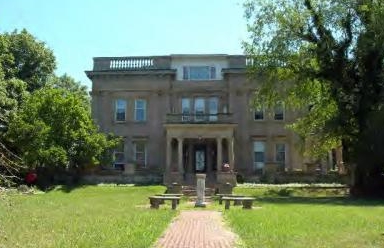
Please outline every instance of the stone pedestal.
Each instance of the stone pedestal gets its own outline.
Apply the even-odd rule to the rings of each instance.
[[[176,182],[172,183],[172,184],[168,186],[167,191],[167,193],[172,194],[181,194],[182,192],[182,185],[177,183],[178,182]]]
[[[232,194],[233,187],[231,183],[227,182],[223,184],[219,184],[218,189],[219,194]]]
[[[217,178],[217,183],[222,184],[230,183],[232,186],[236,186],[237,183],[236,178],[236,173],[232,172],[217,172],[216,176]]]
[[[206,205],[205,200],[205,184],[206,174],[196,174],[197,181],[197,185],[196,189],[197,197],[195,205],[195,207],[205,207]]]

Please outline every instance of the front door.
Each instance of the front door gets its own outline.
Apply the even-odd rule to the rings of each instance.
[[[195,152],[195,168],[196,172],[204,172],[205,170],[205,150],[201,149],[196,149]]]

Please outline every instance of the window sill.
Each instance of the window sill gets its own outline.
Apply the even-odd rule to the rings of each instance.
[[[115,121],[112,123],[117,124],[145,124],[149,121]]]

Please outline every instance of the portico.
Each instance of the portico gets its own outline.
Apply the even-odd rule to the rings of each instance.
[[[235,156],[234,151],[234,128],[237,124],[165,124],[166,132],[166,163],[164,177],[164,183],[178,182],[184,184],[191,184],[195,182],[195,173],[203,173],[207,174],[207,183],[220,183],[218,174],[224,173],[222,166],[224,163],[228,163],[230,167],[228,171],[225,171],[227,174],[235,169],[234,160]]]

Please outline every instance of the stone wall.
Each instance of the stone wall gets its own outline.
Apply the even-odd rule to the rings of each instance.
[[[274,183],[278,184],[295,183],[332,183],[349,184],[350,176],[346,175],[341,175],[337,173],[330,172],[327,174],[314,173],[298,171],[296,172],[282,172],[273,174],[257,175],[248,175],[243,178],[244,182],[255,183]]]
[[[163,182],[163,177],[161,174],[153,173],[137,173],[133,175],[118,174],[112,175],[107,175],[91,174],[82,176],[80,182],[86,184],[112,183],[123,184],[162,184]]]

